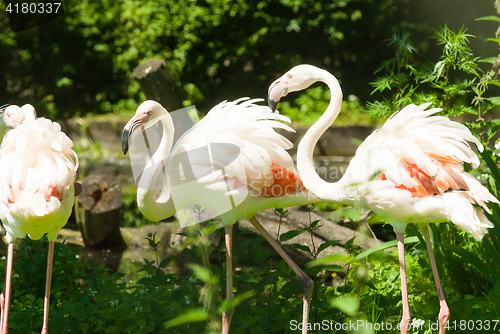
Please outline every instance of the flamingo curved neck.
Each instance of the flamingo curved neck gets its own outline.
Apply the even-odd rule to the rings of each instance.
[[[316,68],[313,74],[316,80],[323,82],[328,86],[331,92],[331,99],[327,109],[316,123],[311,126],[298,145],[297,154],[297,168],[302,179],[304,186],[312,193],[323,200],[348,203],[356,201],[353,197],[353,192],[349,190],[349,181],[344,177],[337,182],[332,183],[324,181],[317,173],[314,167],[313,158],[313,154],[314,148],[322,134],[326,131],[335,120],[341,110],[342,96],[342,90],[336,78],[327,71]]]
[[[159,198],[155,198],[155,187],[157,179],[160,174],[166,167],[166,162],[172,148],[174,132],[174,126],[170,116],[168,113],[160,117],[163,127],[162,139],[157,149],[146,166],[142,174],[138,185],[137,198],[138,208],[145,217],[153,221],[158,221],[169,217],[176,213],[169,186],[166,180],[166,175],[163,176],[164,180],[162,184],[161,194]]]

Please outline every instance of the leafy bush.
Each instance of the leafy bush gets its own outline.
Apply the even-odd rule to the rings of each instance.
[[[91,113],[97,114],[135,110],[137,103],[145,98],[132,74],[133,69],[146,59],[166,59],[186,105],[197,103],[199,109],[205,112],[222,99],[233,99],[243,96],[264,97],[267,85],[280,73],[301,62],[324,64],[338,73],[343,73],[350,91],[354,91],[372,75],[369,69],[381,59],[365,52],[367,44],[378,46],[394,26],[402,25],[401,18],[409,15],[403,0],[366,1],[348,0],[337,0],[326,3],[312,0],[263,2],[241,0],[179,1],[105,1],[81,0],[61,18],[17,33],[12,31],[5,10],[6,3],[0,4],[0,27],[4,33],[0,34],[0,61],[5,66],[0,83],[0,99],[6,102],[21,104],[29,102],[35,105],[39,115],[59,119]],[[346,72],[348,68],[357,68],[357,75],[351,75]],[[364,32],[369,30],[371,37],[367,39]]]
[[[234,235],[239,241],[234,244],[235,264],[246,263],[234,276],[235,298],[228,304],[223,297],[224,277],[221,272],[224,255],[223,244],[216,245],[210,242],[208,235],[212,233],[222,236],[224,230],[214,223],[209,223],[204,227],[195,224],[186,230],[185,252],[183,256],[191,259],[187,265],[193,274],[166,274],[164,270],[175,257],[160,258],[150,261],[145,259],[141,271],[146,275],[136,282],[124,282],[120,273],[108,271],[104,264],[94,269],[86,263],[79,262],[78,250],[65,244],[56,244],[55,249],[49,325],[51,333],[169,333],[182,333],[188,331],[199,333],[220,333],[221,312],[230,305],[237,306],[231,327],[236,333],[253,333],[263,331],[291,333],[290,321],[301,322],[302,309],[301,284],[295,274],[284,261],[276,259],[264,244],[266,240],[262,236],[248,238],[250,231],[242,231]],[[9,319],[9,330],[14,333],[37,333],[42,325],[44,287],[47,240],[32,241],[26,238],[21,244],[15,255],[13,286]],[[321,284],[331,273],[341,270],[337,265],[311,269],[310,274],[318,277],[313,299],[311,318],[319,322],[323,319],[330,319],[332,311],[344,305],[336,306],[332,301],[341,294],[329,285]],[[283,240],[291,239],[300,233],[309,233],[319,222],[314,222],[303,230],[281,235]],[[159,242],[154,235],[147,235],[147,243],[157,252]],[[326,242],[313,251],[316,255],[336,242]],[[4,278],[5,268],[1,268],[0,275]],[[304,249],[297,244],[292,247]]]
[[[299,95],[300,96],[291,102],[287,101],[280,102],[279,112],[290,118],[294,122],[298,122],[302,124],[313,124],[318,120],[327,108],[330,101],[331,94],[328,88],[323,85],[309,88]],[[359,98],[353,95],[349,95],[345,101],[342,101],[342,108],[340,113],[335,121],[335,126],[344,125],[368,125],[382,122],[381,117],[370,117],[365,108],[361,104]]]
[[[65,244],[56,244],[55,249],[50,311],[50,333],[133,333],[164,333],[163,324],[177,314],[180,310],[184,310],[197,302],[200,280],[193,278],[181,280],[177,274],[166,274],[160,269],[166,267],[170,258],[157,265],[146,260],[140,271],[145,271],[149,277],[129,285],[121,281],[122,274],[112,273],[102,264],[99,268],[90,268],[88,264],[79,262],[76,250]],[[9,329],[14,333],[24,333],[39,332],[42,324],[44,287],[47,241],[33,241],[26,239],[15,255],[11,309],[9,316]],[[177,329],[173,329],[168,333],[179,333],[187,329],[181,326]],[[1,272],[3,278],[5,268]],[[197,328],[193,324],[190,328]]]

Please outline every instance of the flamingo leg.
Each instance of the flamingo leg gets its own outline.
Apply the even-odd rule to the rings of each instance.
[[[407,334],[410,322],[410,315],[408,298],[407,283],[406,271],[405,264],[404,241],[404,233],[400,232],[395,232],[397,239],[398,252],[400,268],[401,285],[402,299],[403,312],[401,321],[400,326],[400,332],[403,334]]]
[[[44,308],[43,325],[41,334],[48,334],[48,317],[49,313],[50,295],[51,282],[52,272],[53,259],[54,247],[54,242],[49,240],[49,246],[47,262],[46,284],[45,289]]]
[[[8,318],[11,288],[12,265],[13,259],[13,255],[14,243],[10,242],[8,245],[7,264],[6,270],[5,289],[5,299],[2,303],[3,308],[2,311],[2,319],[1,334],[8,334]]]
[[[434,277],[435,283],[440,304],[440,311],[438,316],[439,324],[439,334],[445,334],[446,330],[445,326],[450,316],[450,312],[445,299],[436,264],[430,237],[427,226],[421,228],[422,229],[424,236]]]
[[[307,334],[307,330],[308,318],[313,287],[313,281],[308,275],[303,272],[280,246],[269,234],[261,224],[254,216],[249,221],[257,230],[271,245],[288,264],[299,277],[302,282],[303,294],[303,321],[302,334]]]
[[[4,299],[5,291],[3,291],[0,295],[0,306],[1,310],[0,321],[0,332],[3,325],[4,309],[5,297]]]
[[[232,259],[232,233],[233,225],[225,225],[225,234],[226,256],[226,300],[230,300],[233,296],[233,292]],[[222,317],[222,334],[228,334],[231,320],[234,311],[233,307],[223,312]]]

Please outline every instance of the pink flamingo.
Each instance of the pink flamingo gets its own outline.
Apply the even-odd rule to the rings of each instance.
[[[156,221],[172,216],[175,212],[192,204],[196,204],[219,214],[225,227],[226,257],[226,295],[229,300],[233,296],[232,279],[232,225],[238,220],[244,219],[249,221],[265,238],[301,279],[303,288],[303,333],[307,333],[309,306],[313,285],[312,281],[293,261],[254,216],[257,211],[275,207],[281,208],[311,203],[318,200],[304,189],[299,175],[294,169],[294,163],[287,151],[292,145],[286,138],[276,132],[276,128],[293,131],[290,127],[277,120],[289,122],[288,118],[272,111],[267,107],[255,105],[256,100],[244,98],[231,102],[223,102],[212,108],[206,116],[180,137],[173,148],[174,125],[168,112],[156,101],[145,101],[138,108],[135,115],[124,127],[122,138],[122,146],[124,154],[129,150],[129,143],[134,136],[160,121],[163,126],[163,135],[159,146],[144,169],[138,185],[137,203],[141,213],[150,220]],[[167,171],[160,197],[155,198],[153,188],[163,168]],[[228,333],[233,310],[231,309],[223,313],[222,322],[222,333]],[[183,156],[189,159],[194,172],[188,170],[175,157]],[[196,174],[195,181],[186,183],[184,178],[191,173]],[[174,184],[182,188],[175,191]],[[205,155],[210,145],[211,151]]]
[[[302,90],[319,81],[325,83],[331,91],[331,100],[327,109],[321,117],[306,133],[298,146],[297,167],[305,187],[320,199],[354,204],[370,209],[383,216],[394,228],[397,238],[401,277],[403,312],[400,328],[402,333],[407,333],[407,327],[410,322],[404,255],[404,231],[408,223],[418,224],[423,230],[440,303],[439,322],[439,334],[445,334],[445,325],[450,315],[437,271],[428,230],[428,224],[450,221],[480,240],[492,225],[481,210],[490,212],[485,202],[499,203],[497,199],[473,177],[463,170],[463,161],[475,167],[479,166],[479,159],[466,141],[473,142],[480,151],[484,148],[465,126],[441,116],[435,116],[441,109],[425,109],[431,104],[409,105],[393,115],[381,128],[373,133],[359,146],[342,179],[335,183],[329,183],[322,180],[314,170],[313,159],[313,149],[320,137],[333,122],[341,110],[342,92],[337,79],[328,72],[310,65],[298,65],[272,83],[269,89],[269,102],[273,109],[280,99],[291,92]]]
[[[1,333],[6,334],[8,329],[8,319],[11,285],[12,262],[14,245],[14,241],[27,235],[32,239],[37,240],[47,232],[49,243],[42,334],[46,334],[48,330],[48,319],[54,243],[58,232],[65,224],[71,213],[74,201],[75,187],[77,194],[81,189],[80,185],[75,183],[75,179],[78,159],[75,153],[71,150],[72,142],[61,130],[59,124],[44,118],[35,119],[35,110],[30,104],[22,107],[10,106],[5,110],[3,115],[4,125],[15,129],[11,129],[5,134],[0,150],[0,192],[2,199],[0,203],[0,217],[5,228],[8,247],[5,289],[5,297],[2,301]]]

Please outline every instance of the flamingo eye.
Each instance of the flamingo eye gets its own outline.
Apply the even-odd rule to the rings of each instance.
[[[148,110],[147,113],[149,115],[153,114],[152,113],[152,110]]]
[[[292,78],[292,74],[288,74],[288,78],[291,79]]]

